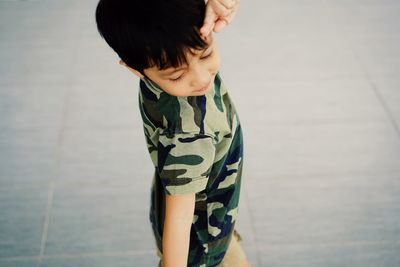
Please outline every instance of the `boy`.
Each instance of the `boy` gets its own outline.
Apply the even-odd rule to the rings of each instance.
[[[206,267],[222,266],[227,267],[242,267],[249,266],[243,251],[238,243],[242,239],[234,228],[238,212],[243,158],[243,140],[239,117],[219,74],[220,56],[212,35],[202,36],[199,31],[203,23],[206,5],[203,0],[100,0],[96,10],[97,29],[105,40],[121,58],[119,62],[140,78],[139,106],[143,122],[143,127],[149,153],[155,168],[151,190],[151,207],[149,217],[156,242],[157,252],[161,259],[158,266],[169,267],[197,266]]]

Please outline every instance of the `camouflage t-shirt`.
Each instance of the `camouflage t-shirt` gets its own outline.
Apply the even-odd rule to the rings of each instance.
[[[162,90],[158,85],[146,78],[140,79],[139,104],[147,146],[150,156],[155,168],[151,189],[151,205],[149,217],[155,237],[157,247],[162,253],[162,241],[165,210],[165,194],[174,195],[196,193],[196,199],[194,215],[190,233],[190,240],[188,260],[188,267],[211,267],[220,264],[226,252],[231,239],[238,212],[243,158],[243,140],[239,117],[221,78],[219,72],[215,78],[212,88],[202,95],[196,96],[179,97],[170,95]]]

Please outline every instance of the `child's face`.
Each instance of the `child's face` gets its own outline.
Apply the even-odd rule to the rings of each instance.
[[[166,92],[171,95],[178,96],[194,96],[203,95],[212,87],[215,76],[218,71],[220,64],[220,55],[211,32],[205,39],[209,45],[205,50],[199,51],[193,51],[197,55],[193,55],[189,53],[186,54],[187,60],[189,65],[183,65],[177,68],[171,67],[164,70],[160,70],[156,67],[144,69],[144,74]],[[139,72],[127,66],[131,71],[143,79],[143,75]],[[124,64],[122,60],[119,64]]]

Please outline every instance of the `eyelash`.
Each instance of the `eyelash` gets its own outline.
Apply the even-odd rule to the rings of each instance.
[[[168,79],[172,82],[177,82],[183,78],[184,74],[182,74],[182,75],[175,79]],[[201,58],[202,59],[206,59],[210,57],[213,53],[213,52],[212,50],[209,54]]]

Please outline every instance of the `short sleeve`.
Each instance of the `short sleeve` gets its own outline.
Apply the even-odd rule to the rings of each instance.
[[[179,195],[199,192],[205,189],[212,168],[215,155],[215,147],[213,137],[204,134],[192,133],[180,133],[176,134],[160,134],[158,143],[157,170],[161,180],[163,187],[167,195]]]

